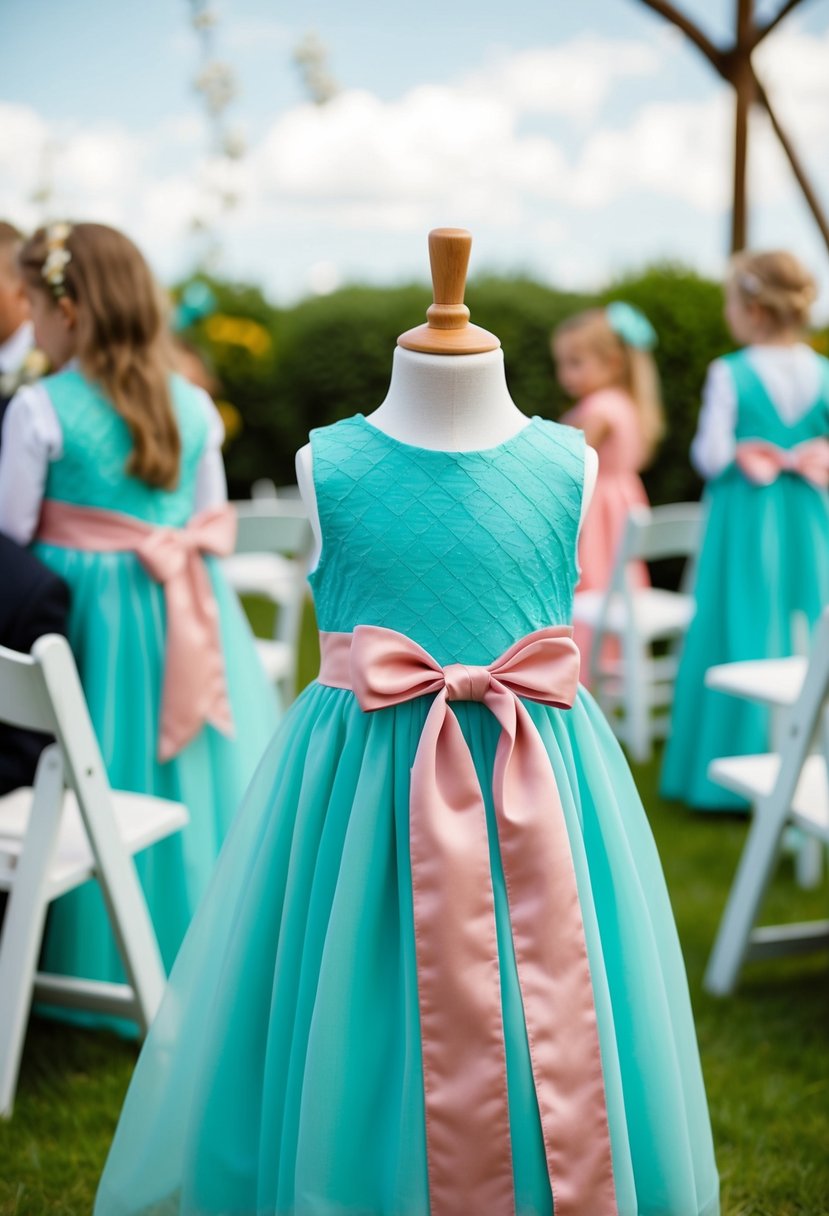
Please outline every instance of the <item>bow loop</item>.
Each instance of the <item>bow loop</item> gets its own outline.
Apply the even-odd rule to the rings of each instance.
[[[510,647],[490,668],[493,679],[507,686],[516,696],[560,708],[570,708],[576,697],[579,673],[579,651],[572,637],[572,629],[568,627],[549,627],[530,634]]]
[[[767,486],[773,484],[782,473],[787,472],[802,477],[817,488],[829,488],[829,440],[821,437],[798,444],[789,450],[762,440],[746,440],[737,445],[735,457],[736,463],[748,480],[758,485]]]
[[[412,640],[392,630],[376,626],[357,626],[353,632],[350,656],[351,677],[355,694],[362,709],[368,712],[410,700],[415,697],[440,690],[446,684],[440,667],[425,650]]]

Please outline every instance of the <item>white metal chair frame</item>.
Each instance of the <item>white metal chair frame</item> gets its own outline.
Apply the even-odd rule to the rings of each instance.
[[[636,761],[643,762],[651,757],[653,738],[666,736],[669,726],[669,712],[678,662],[675,644],[681,641],[695,610],[692,592],[696,556],[702,535],[703,509],[699,503],[680,503],[648,509],[631,509],[616,558],[610,584],[605,594],[589,592],[575,593],[574,618],[592,626],[593,633],[588,668],[597,699],[608,716],[614,730]],[[630,574],[630,564],[641,561],[646,563],[676,557],[687,559],[679,592],[633,586]],[[602,649],[607,638],[618,637],[621,649],[621,663],[610,666],[602,662]],[[650,608],[658,608],[665,619],[661,626],[649,627],[646,623]],[[655,656],[651,650],[654,642],[673,642],[674,648],[665,655]]]
[[[237,593],[262,596],[277,607],[273,639],[257,639],[257,649],[266,671],[280,689],[287,703],[295,694],[299,637],[306,594],[307,563],[313,540],[312,529],[303,505],[298,498],[259,497],[251,501],[234,503],[238,524],[235,553],[224,562],[227,577]]]
[[[779,751],[765,755],[730,757],[714,760],[709,767],[710,779],[748,798],[754,804],[753,818],[705,973],[704,986],[716,996],[732,992],[744,962],[829,948],[829,920],[794,924],[754,927],[779,854],[785,828],[792,824],[803,834],[829,846],[829,780],[826,773],[829,742],[826,726],[827,700],[829,696],[829,608],[817,624],[812,650],[798,694],[781,712],[785,714],[778,731]]]
[[[139,795],[112,792],[69,646],[64,638],[49,634],[37,640],[30,657],[0,647],[0,721],[56,737],[40,756],[33,788],[0,796],[0,889],[8,895],[0,936],[0,1118],[11,1116],[31,999],[99,1011],[134,1020],[145,1033],[163,995],[165,975],[156,937],[131,854],[183,827],[188,813],[180,804]],[[129,982],[116,984],[38,972],[36,968],[49,902],[94,877],[98,881]]]

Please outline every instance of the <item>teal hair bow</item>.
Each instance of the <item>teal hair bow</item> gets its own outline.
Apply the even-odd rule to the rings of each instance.
[[[647,351],[652,350],[657,344],[656,332],[646,316],[638,309],[625,301],[614,301],[607,306],[605,311],[608,322],[612,331],[627,345],[634,348]]]

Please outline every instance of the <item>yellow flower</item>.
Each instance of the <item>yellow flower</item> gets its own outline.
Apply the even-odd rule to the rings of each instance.
[[[49,369],[49,359],[43,351],[36,347],[29,351],[24,360],[21,371],[25,382],[31,382],[40,378],[46,374]]]
[[[223,400],[219,400],[215,403],[225,427],[225,444],[230,442],[243,430],[243,420],[240,411],[230,402]]]

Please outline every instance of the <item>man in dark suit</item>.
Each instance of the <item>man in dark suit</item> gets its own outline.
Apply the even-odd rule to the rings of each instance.
[[[67,585],[26,549],[0,533],[0,645],[27,654],[38,637],[48,633],[66,634],[69,593]],[[48,736],[0,724],[0,795],[32,782],[40,753],[49,740]]]
[[[21,379],[21,370],[33,344],[33,331],[30,319],[30,311],[22,276],[18,269],[16,258],[23,235],[12,225],[0,219],[0,442],[2,442],[2,422],[6,407]]]

